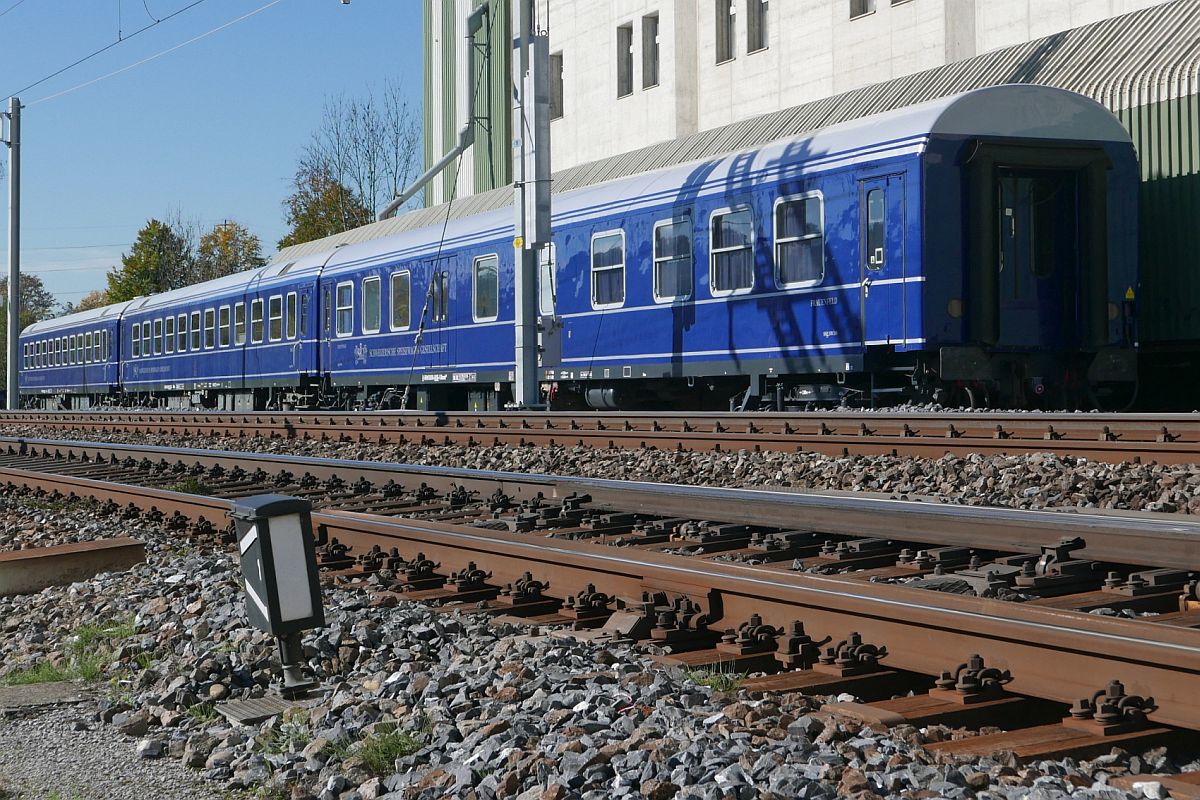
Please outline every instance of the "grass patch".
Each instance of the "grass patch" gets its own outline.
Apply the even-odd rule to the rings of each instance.
[[[81,679],[85,681],[96,681],[102,677],[104,665],[112,659],[114,645],[135,634],[134,618],[130,617],[97,624],[89,624],[79,627],[71,636],[65,651],[66,659],[57,663],[47,660],[27,669],[15,671],[5,676],[4,682],[9,685],[24,685]]]
[[[736,691],[745,681],[747,677],[745,673],[735,672],[724,667],[716,668],[690,669],[684,672],[685,677],[691,682],[695,684],[708,687],[719,692],[727,693]]]
[[[206,701],[192,705],[185,710],[189,717],[199,723],[204,724],[214,721],[218,716],[215,703]]]
[[[265,731],[260,741],[264,752],[273,755],[281,755],[301,751],[312,739],[312,733],[308,720],[307,711],[301,708],[293,708],[284,712],[276,727]]]
[[[181,480],[164,488],[169,491],[205,496],[211,496],[213,493],[213,489],[198,478],[194,476],[189,476]]]
[[[365,768],[374,775],[381,776],[390,774],[394,771],[396,759],[408,756],[420,750],[424,745],[424,741],[418,736],[399,730],[393,726],[389,726],[380,732],[378,731],[360,740],[357,754]]]

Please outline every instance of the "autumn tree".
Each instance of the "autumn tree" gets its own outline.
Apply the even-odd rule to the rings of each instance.
[[[408,102],[400,84],[388,81],[377,95],[373,93],[357,98],[338,95],[326,99],[321,122],[302,154],[293,184],[293,194],[284,202],[291,231],[279,243],[281,247],[341,232],[373,220],[381,209],[416,177],[421,168],[422,146],[417,110]]]
[[[157,219],[151,219],[139,232],[130,252],[122,257],[122,266],[108,271],[106,292],[109,302],[116,303],[186,285],[194,280],[195,268],[195,254],[190,242],[170,225]]]
[[[61,315],[69,314],[102,307],[110,304],[105,290],[97,289],[87,294],[76,303],[65,303],[62,308]]]
[[[21,330],[36,322],[52,318],[56,304],[54,296],[47,290],[41,278],[34,274],[21,273],[19,283],[20,306],[19,315],[19,326]],[[0,347],[0,385],[6,388],[7,362],[7,347]],[[0,341],[7,342],[7,312],[0,313]],[[7,278],[0,278],[0,297],[7,298]]]
[[[228,221],[217,225],[199,239],[196,255],[196,270],[195,281],[207,280],[262,266],[265,262],[262,256],[260,239],[240,223]]]

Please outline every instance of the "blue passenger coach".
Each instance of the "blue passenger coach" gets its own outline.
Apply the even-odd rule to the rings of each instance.
[[[937,399],[1002,405],[1085,404],[1130,385],[1135,375],[1133,318],[1124,297],[1136,287],[1138,163],[1127,133],[1109,111],[1081,95],[1045,87],[1014,85],[983,89],[853,121],[748,150],[554,194],[554,244],[545,252],[539,272],[543,391],[550,406],[794,408],[815,400]],[[393,407],[408,386],[411,407],[496,409],[510,399],[514,368],[513,214],[503,209],[342,245],[311,249],[301,258],[149,299],[122,312],[138,335],[123,351],[122,391],[156,402],[229,407]],[[157,372],[171,354],[154,352],[159,316],[190,322],[199,314],[202,348],[185,369]]]

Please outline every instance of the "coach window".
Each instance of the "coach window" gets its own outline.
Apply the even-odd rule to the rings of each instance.
[[[299,313],[298,334],[302,339],[305,335],[307,330],[307,322],[309,307],[309,293],[305,291],[300,292],[299,307]]]
[[[782,198],[776,203],[774,217],[775,263],[777,284],[782,288],[813,286],[820,284],[824,277],[823,199],[818,192],[794,198]]]
[[[194,311],[190,313],[189,327],[190,333],[190,351],[199,351],[201,343],[201,328],[200,326],[201,316],[199,311]]]
[[[216,341],[216,314],[213,308],[204,309],[204,349],[211,349],[215,347]]]
[[[231,342],[231,314],[230,306],[221,306],[218,311],[218,328],[219,346],[223,348],[228,347]]]
[[[713,215],[711,226],[710,290],[714,296],[748,292],[754,286],[754,234],[753,215],[749,208],[717,212]]]
[[[368,277],[363,280],[362,287],[362,330],[363,334],[378,333],[381,327],[381,279],[377,277]]]
[[[297,295],[294,291],[286,295],[286,311],[285,324],[286,338],[291,339],[295,339],[297,334]]]
[[[263,299],[256,299],[251,302],[251,342],[257,344],[263,341]]]
[[[272,342],[277,342],[283,339],[283,299],[282,295],[276,295],[270,297],[268,301],[268,339]]]
[[[84,336],[84,348],[83,352],[84,358],[84,363],[91,363],[93,359],[92,356],[92,341],[93,335],[91,332],[87,332]]]
[[[598,309],[622,307],[625,297],[625,237],[623,231],[610,231],[593,236],[591,246],[591,261],[592,307]]]
[[[446,270],[432,273],[432,321],[438,322],[448,321],[449,274]]]
[[[102,338],[103,342],[102,347],[102,354],[103,360],[107,361],[111,360],[112,356],[110,348],[109,334],[108,331],[102,331]]]
[[[151,355],[151,347],[150,343],[151,329],[151,321],[146,321],[141,324],[142,352],[144,357]]]
[[[556,280],[556,243],[550,242],[538,252],[539,266],[538,280],[539,292],[539,310],[542,315],[551,315],[555,314],[557,289]]]
[[[27,342],[22,345],[22,367],[28,370],[29,366],[29,346]]]
[[[169,316],[164,319],[164,351],[167,355],[173,353],[175,348],[175,317]]]
[[[239,301],[234,307],[234,345],[239,346],[245,345],[246,340],[246,326],[245,303]]]
[[[661,221],[654,226],[653,239],[653,285],[654,299],[659,302],[665,302],[688,299],[692,293],[693,274],[692,235],[692,224],[690,218]]]
[[[163,322],[161,318],[153,321],[153,332],[152,343],[153,353],[157,355],[161,354],[162,350]]]
[[[336,335],[340,337],[352,335],[353,331],[354,303],[354,287],[353,282],[343,282],[336,285]]]
[[[187,314],[181,314],[176,317],[176,351],[182,353],[187,351]]]
[[[105,360],[102,354],[102,349],[101,345],[103,332],[99,331],[95,331],[93,337],[93,362],[100,362]]]
[[[66,363],[66,349],[67,337],[63,336],[56,340],[55,362],[56,366],[64,366]]]
[[[139,325],[135,322],[132,327],[131,346],[132,357],[136,358],[140,357],[141,353],[139,331]]]
[[[498,258],[495,254],[474,259],[472,276],[473,282],[473,321],[478,322],[484,322],[496,320],[498,316]]]
[[[406,270],[393,273],[390,277],[390,327],[392,331],[407,330],[410,326],[411,273]]]
[[[70,335],[68,338],[69,347],[67,352],[66,363],[73,366],[76,362],[75,356],[76,354],[76,344],[74,335]]]
[[[867,268],[876,271],[882,270],[885,265],[886,216],[885,209],[885,197],[883,189],[871,189],[867,195]]]

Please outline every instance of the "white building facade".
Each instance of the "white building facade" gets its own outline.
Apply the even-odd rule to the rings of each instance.
[[[1163,3],[1159,0],[538,0],[539,25],[550,36],[553,169],[558,170],[885,81]],[[426,159],[429,164],[450,148],[455,86],[443,76],[454,76],[453,61],[460,34],[451,23],[468,0],[425,0],[426,68]],[[483,191],[508,182],[510,173],[497,160],[511,157],[506,149],[474,147],[462,172],[475,176],[467,191]],[[426,194],[429,205],[447,200],[447,183],[438,183]],[[494,77],[504,74],[499,59],[508,57],[502,41],[491,57],[497,61]],[[485,92],[509,91],[497,79]],[[488,105],[501,109],[506,95],[499,95]]]

